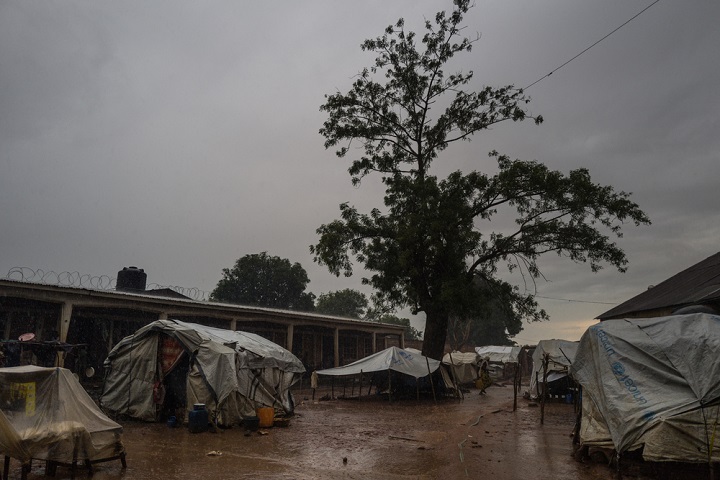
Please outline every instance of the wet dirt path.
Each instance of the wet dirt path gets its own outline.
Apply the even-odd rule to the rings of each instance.
[[[523,478],[550,479],[612,479],[614,473],[604,465],[578,463],[571,458],[572,406],[558,403],[547,404],[545,426],[539,423],[540,409],[531,407],[524,399],[518,399],[518,410],[512,413],[512,387],[494,386],[481,396],[474,389],[461,400],[448,400],[435,404],[432,400],[387,402],[369,396],[356,400],[311,401],[311,392],[296,392],[297,412],[288,428],[273,428],[247,435],[241,427],[210,433],[190,434],[185,427],[172,429],[164,425],[133,422],[124,422],[124,441],[127,451],[128,468],[124,472],[117,461],[96,465],[94,479],[189,479],[202,478],[225,479],[449,479],[476,478],[512,479]],[[29,478],[46,478],[40,462],[36,462]],[[13,461],[10,478],[19,478],[19,465]],[[70,471],[58,469],[57,478],[70,478]],[[76,477],[87,478],[86,472],[80,468]],[[207,456],[210,451],[219,451],[223,455]]]

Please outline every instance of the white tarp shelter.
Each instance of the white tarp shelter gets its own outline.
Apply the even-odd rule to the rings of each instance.
[[[336,376],[357,375],[363,373],[379,372],[384,371],[391,370],[417,378],[426,376],[438,369],[442,362],[393,346],[344,366],[321,370],[316,371],[320,375]]]
[[[607,320],[589,328],[583,336],[570,372],[583,388],[580,440],[584,445],[614,448],[619,453],[642,448],[643,458],[649,461],[720,462],[720,450],[717,446],[717,428],[720,416],[720,316],[699,313],[693,314],[651,318]]]
[[[483,358],[487,359],[490,363],[517,363],[521,348],[517,346],[483,346],[475,348],[476,353]]]
[[[475,352],[462,352],[454,351],[443,356],[442,363],[446,366],[451,369],[451,375],[458,384],[462,384],[475,382],[480,376],[480,369],[481,365],[484,360]]]
[[[580,342],[555,339],[539,341],[537,346],[533,354],[533,368],[530,381],[529,391],[531,395],[539,395],[539,390],[538,385],[542,383],[543,379],[543,359],[548,355],[548,364],[547,368],[548,376],[548,383],[567,376],[570,367],[576,354]]]
[[[245,332],[226,330],[173,320],[158,320],[140,329],[134,334],[123,339],[113,348],[105,362],[106,376],[101,403],[104,408],[142,420],[155,421],[163,397],[162,388],[171,389],[179,385],[163,385],[163,380],[173,374],[173,370],[185,364],[184,377],[173,382],[183,384],[186,397],[182,402],[188,411],[195,403],[202,403],[207,406],[211,419],[222,425],[230,425],[241,422],[243,418],[255,415],[256,408],[265,406],[280,409],[289,414],[293,412],[294,406],[289,388],[298,381],[305,370],[300,360],[289,351],[260,336]]]
[[[27,466],[32,458],[67,464],[89,462],[120,458],[124,459],[125,450],[122,441],[122,426],[106,417],[68,369],[60,368],[46,368],[29,365],[17,367],[0,368],[0,450],[5,456],[17,459]]]

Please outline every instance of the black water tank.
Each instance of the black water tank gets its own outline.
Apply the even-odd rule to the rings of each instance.
[[[123,291],[144,291],[146,287],[147,274],[143,270],[133,266],[125,267],[120,271],[118,272],[116,284],[116,290]]]

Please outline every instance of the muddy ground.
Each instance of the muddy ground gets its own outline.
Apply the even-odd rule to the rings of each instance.
[[[251,433],[237,427],[212,433],[189,433],[187,428],[170,428],[163,424],[123,422],[128,468],[122,471],[119,461],[95,465],[95,479],[353,479],[451,479],[474,478],[512,479],[612,479],[615,472],[606,465],[576,462],[572,457],[571,435],[574,419],[573,406],[562,403],[548,403],[545,424],[540,426],[540,410],[522,398],[518,398],[518,411],[512,412],[512,386],[492,386],[483,396],[474,388],[461,400],[445,400],[434,403],[432,399],[387,402],[373,396],[352,400],[317,400],[326,392],[319,392],[313,402],[311,391],[296,391],[297,412],[287,428],[276,427]],[[36,461],[29,478],[42,478],[45,468]],[[19,478],[19,464],[13,461],[10,478]],[[70,472],[60,468],[56,478],[70,478]],[[87,477],[86,471],[79,469],[76,478]],[[214,450],[222,455],[209,456]]]

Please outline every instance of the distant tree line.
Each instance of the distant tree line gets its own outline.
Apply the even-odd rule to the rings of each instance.
[[[316,297],[312,292],[306,291],[309,281],[306,270],[298,263],[293,263],[289,260],[263,252],[257,254],[248,254],[237,260],[232,268],[223,269],[223,276],[211,294],[210,300],[225,303],[312,312],[329,315],[406,326],[405,338],[418,340],[422,338],[422,332],[412,327],[409,319],[398,317],[393,313],[370,308],[370,302],[365,294],[357,290],[347,289],[324,293]]]

